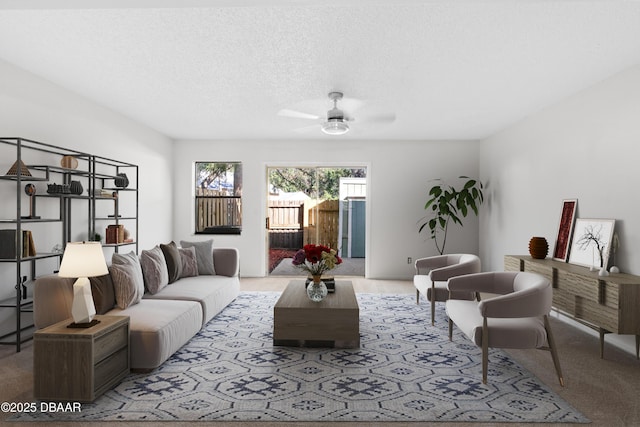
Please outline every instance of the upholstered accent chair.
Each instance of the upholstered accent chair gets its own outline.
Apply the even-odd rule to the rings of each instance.
[[[414,285],[416,289],[416,304],[419,304],[420,294],[423,294],[427,300],[431,302],[431,318],[432,326],[435,322],[435,305],[436,301],[443,302],[449,298],[449,291],[447,288],[447,280],[453,277],[466,274],[477,273],[481,272],[481,262],[478,256],[471,254],[449,254],[417,259],[415,265]],[[474,292],[464,292],[455,292],[454,295],[457,299],[475,299]]]
[[[482,382],[487,384],[488,348],[541,349],[550,351],[560,384],[564,385],[560,364],[548,317],[552,303],[552,289],[550,281],[539,274],[526,272],[487,272],[451,278],[448,282],[448,289],[452,292],[478,292],[483,294],[482,301],[461,300],[450,298],[446,303],[446,310],[449,317],[449,339],[452,339],[453,323],[474,343],[482,349]]]

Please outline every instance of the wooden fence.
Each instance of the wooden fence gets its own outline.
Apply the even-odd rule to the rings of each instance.
[[[302,201],[272,200],[269,204],[269,247],[283,249],[299,249],[305,244],[313,243],[326,245],[332,248],[338,248],[339,201],[335,200],[317,202],[313,200]]]
[[[223,227],[241,227],[242,209],[241,198],[236,196],[230,196],[223,192],[215,190],[203,189],[197,189],[196,194],[197,208],[196,215],[196,232],[203,231],[208,228]]]
[[[278,249],[297,249],[301,248],[303,244],[304,202],[292,200],[270,200],[268,209],[269,227],[269,248]]]
[[[322,244],[332,248],[339,249],[338,242],[339,218],[339,200],[326,200],[324,201],[307,201],[305,204],[305,211],[307,218],[304,230],[304,242],[309,243]]]

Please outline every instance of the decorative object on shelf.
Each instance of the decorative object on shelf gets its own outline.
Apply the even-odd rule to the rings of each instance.
[[[15,162],[14,163],[6,174],[6,175],[11,176],[17,176],[17,175],[30,177],[32,176],[29,170],[25,164],[20,160]]]
[[[322,274],[334,268],[338,265],[342,263],[342,259],[337,255],[337,251],[328,247],[323,245],[308,244],[295,253],[292,264],[296,267],[310,274],[313,278],[313,282],[307,286],[307,294],[311,300],[318,302],[325,298],[327,294],[327,287],[321,279]]]
[[[124,188],[128,187],[129,183],[129,179],[125,173],[118,173],[116,178],[115,179],[115,186],[119,188]]]
[[[74,156],[68,155],[64,155],[66,156],[63,156],[60,163],[63,168],[70,169],[76,169],[78,166],[78,160]]]
[[[27,280],[27,276],[22,276],[21,284],[22,298],[23,299],[27,299],[28,297],[28,292],[26,284]]]
[[[600,270],[607,267],[609,255],[615,223],[615,219],[585,219],[579,218],[576,220],[570,252],[569,263],[576,264],[592,268],[592,271]]]
[[[54,183],[52,184],[48,184],[47,187],[47,193],[50,194],[72,194],[71,192],[71,188],[70,184],[58,184]]]
[[[93,192],[94,196],[98,197],[109,198],[117,198],[117,192],[106,189],[94,189]]]
[[[547,257],[549,246],[547,240],[543,237],[531,237],[529,244],[529,252],[532,258],[539,259],[543,259]]]
[[[609,272],[613,274],[616,274],[620,273],[620,269],[616,265],[616,258],[617,252],[620,246],[619,238],[617,233],[614,233],[613,238],[611,249],[612,251],[612,264],[614,264],[610,267]]]
[[[569,252],[572,232],[574,227],[577,208],[577,199],[569,199],[563,200],[562,209],[553,254],[553,259],[566,262],[569,256]]]
[[[80,181],[71,181],[70,186],[70,190],[71,194],[80,195],[83,193],[83,187]]]
[[[91,291],[91,286],[88,277],[93,277],[108,274],[108,270],[101,245],[96,242],[69,242],[66,246],[58,275],[61,277],[78,278],[73,286],[74,295],[71,312],[74,322],[68,327],[91,327],[99,322],[93,319],[96,313]]]
[[[105,236],[105,244],[115,244],[124,243],[125,239],[124,238],[124,227],[121,223],[117,225],[113,224],[107,226]]]
[[[36,198],[34,197],[36,193],[36,188],[34,184],[27,184],[25,187],[25,192],[29,197],[29,215],[20,217],[23,219],[40,219],[40,216],[36,216]]]
[[[18,249],[21,248],[21,258],[32,257],[36,255],[36,251],[32,233],[30,230],[21,230],[22,237],[18,239],[17,230],[13,229],[0,229],[0,259],[17,259],[18,255]]]
[[[419,220],[419,232],[421,232],[427,225],[430,231],[430,236],[434,242],[440,255],[444,253],[446,242],[448,226],[450,221],[463,227],[460,216],[466,217],[470,209],[478,216],[478,208],[483,202],[483,186],[481,182],[466,176],[460,176],[459,179],[467,179],[460,190],[455,189],[453,186],[445,184],[441,179],[437,179],[438,183],[429,190],[429,198],[423,208],[431,213]],[[438,244],[438,235],[442,234],[442,244]]]

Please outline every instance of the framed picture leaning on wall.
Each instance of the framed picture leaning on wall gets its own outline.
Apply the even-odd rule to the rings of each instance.
[[[568,199],[563,200],[561,213],[553,255],[553,259],[566,262],[569,257],[571,238],[574,226],[577,209],[577,199]]]
[[[607,266],[614,230],[615,219],[589,219],[577,218],[575,224],[569,259],[569,263],[591,267],[595,267],[599,269]]]

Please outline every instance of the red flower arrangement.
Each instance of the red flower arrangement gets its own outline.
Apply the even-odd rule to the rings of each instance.
[[[292,264],[300,269],[308,272],[313,276],[318,276],[325,272],[334,268],[338,265],[342,263],[342,259],[337,255],[337,251],[328,247],[323,245],[307,244],[295,254],[293,259]]]

